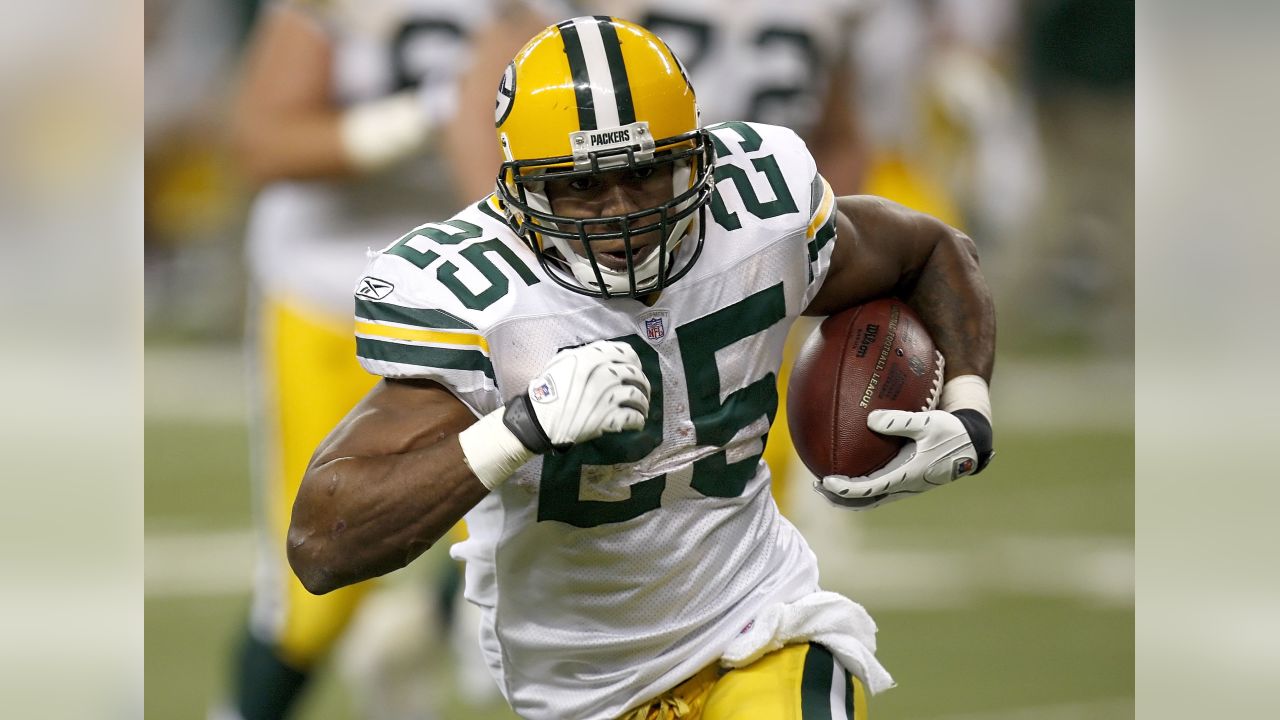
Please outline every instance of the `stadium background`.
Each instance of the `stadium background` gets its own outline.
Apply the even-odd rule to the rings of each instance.
[[[1000,460],[978,480],[867,514],[846,514],[809,502],[800,507],[819,528],[806,533],[818,546],[826,585],[849,593],[869,607],[881,625],[881,655],[901,685],[874,703],[876,718],[1126,718],[1133,714],[1133,34],[1132,4],[1045,0],[1024,4],[1022,91],[1034,102],[1044,157],[1045,197],[1017,247],[985,248],[984,263],[993,264],[1002,332],[994,388]],[[225,686],[229,647],[246,606],[252,564],[244,370],[240,346],[244,276],[240,252],[246,193],[226,155],[226,102],[253,3],[171,0],[147,3],[146,288],[146,707],[153,718],[200,718]],[[461,704],[449,652],[419,608],[430,566],[442,559],[436,551],[395,579],[334,660],[340,672],[326,674],[304,708],[304,718],[361,718],[361,679],[376,659],[385,678],[423,678],[399,683],[429,694],[439,717],[510,717],[497,707],[478,712]],[[841,558],[841,539],[856,540],[857,554]],[[990,254],[1002,250],[1022,260],[1003,264]]]

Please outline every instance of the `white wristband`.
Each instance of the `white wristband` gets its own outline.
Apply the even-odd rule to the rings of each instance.
[[[526,448],[503,423],[505,407],[487,414],[471,426],[459,433],[458,438],[465,460],[477,478],[491,491],[504,482],[521,466],[535,454]]]
[[[988,384],[982,377],[975,375],[961,375],[948,380],[943,386],[939,405],[940,409],[950,412],[955,410],[967,408],[975,410],[980,413],[990,422],[992,418],[992,412]]]
[[[346,155],[354,166],[365,172],[380,169],[418,150],[425,142],[431,129],[431,124],[416,93],[411,91],[404,91],[390,96],[357,104],[346,109],[340,119],[340,136]]]

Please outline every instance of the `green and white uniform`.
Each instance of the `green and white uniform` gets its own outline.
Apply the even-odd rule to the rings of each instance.
[[[423,224],[372,259],[356,293],[359,361],[370,371],[389,378],[426,378],[442,383],[480,416],[526,388],[558,350],[600,339],[620,340],[635,348],[652,388],[649,417],[641,431],[610,434],[562,453],[530,460],[467,516],[470,538],[452,549],[466,563],[466,598],[483,609],[482,644],[498,684],[516,711],[526,718],[611,717],[676,685],[719,658],[727,645],[769,604],[793,601],[818,590],[817,562],[804,539],[779,512],[769,492],[770,471],[760,458],[777,406],[776,379],[787,331],[827,278],[835,231],[834,198],[801,139],[783,127],[734,122],[711,127],[718,158],[716,195],[707,213],[706,246],[690,273],[665,290],[651,306],[630,298],[603,300],[572,294],[547,278],[530,249],[506,226],[491,197],[442,223]]]

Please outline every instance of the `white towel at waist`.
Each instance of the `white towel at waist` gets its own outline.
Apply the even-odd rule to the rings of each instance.
[[[827,647],[844,668],[859,678],[872,694],[894,687],[895,682],[875,656],[877,626],[864,607],[835,592],[819,591],[789,603],[778,603],[765,607],[749,626],[732,641],[721,656],[721,664],[734,668],[746,666],[768,653],[790,644],[813,642]]]

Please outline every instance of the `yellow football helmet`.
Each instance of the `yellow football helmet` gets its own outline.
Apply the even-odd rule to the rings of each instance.
[[[612,17],[584,15],[548,27],[525,45],[507,68],[499,86],[495,118],[498,138],[505,159],[497,179],[497,192],[509,224],[537,254],[549,277],[572,291],[599,297],[638,296],[657,291],[686,274],[700,254],[706,229],[705,212],[713,191],[714,150],[701,124],[695,96],[682,65],[663,41],[639,25]],[[568,180],[598,173],[651,168],[666,164],[672,165],[673,190],[671,200],[627,214],[583,219],[553,213],[544,182],[551,176]],[[616,269],[599,262],[592,243],[616,245],[620,238],[625,252],[625,267]],[[661,245],[637,262],[630,239],[655,230]]]

